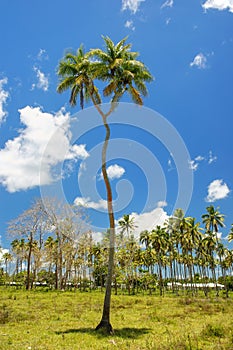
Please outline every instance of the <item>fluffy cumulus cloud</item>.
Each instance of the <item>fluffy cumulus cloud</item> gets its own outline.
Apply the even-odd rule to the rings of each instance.
[[[9,94],[5,89],[4,91],[3,85],[7,84],[7,78],[5,78],[0,80],[0,124],[4,121],[7,115],[7,113],[4,109],[4,104],[5,106],[8,96],[9,98]]]
[[[117,164],[113,164],[115,165],[110,165],[107,169],[107,173],[110,180],[118,179],[122,177],[124,175],[125,171],[125,169]],[[102,180],[103,178],[102,171],[99,177],[99,180]]]
[[[122,0],[122,11],[127,10],[127,9],[131,11],[134,15],[138,10],[140,5],[140,3],[144,1],[145,0]]]
[[[207,60],[206,56],[202,53],[200,53],[196,55],[193,60],[190,64],[190,67],[197,67],[199,69],[205,69],[207,66]]]
[[[211,9],[224,10],[229,9],[230,12],[233,13],[233,0],[208,0],[201,6],[206,10]]]
[[[125,171],[126,170],[122,167],[116,164],[115,164],[113,165],[112,165],[107,168],[107,172],[109,179],[113,180],[114,179],[118,179],[124,175]]]
[[[214,202],[217,200],[226,198],[230,192],[230,190],[226,183],[222,182],[224,181],[220,179],[217,179],[215,180],[209,184],[208,189],[208,194],[206,200],[208,202]]]
[[[45,75],[38,67],[34,66],[33,69],[35,71],[37,78],[37,83],[32,85],[32,89],[38,88],[44,91],[48,91],[49,85],[49,81],[48,76]]]
[[[24,127],[19,132],[18,136],[11,140],[7,141],[3,149],[0,150],[0,182],[9,192],[13,192],[21,190],[25,190],[36,186],[49,184],[56,180],[61,174],[54,174],[53,170],[55,166],[61,163],[65,160],[76,161],[79,159],[85,159],[88,155],[84,145],[70,145],[71,138],[70,125],[70,115],[62,110],[53,115],[53,114],[43,112],[39,107],[32,107],[28,106],[18,111],[20,114],[20,120]]]
[[[102,209],[105,210],[107,209],[107,201],[102,199],[101,199],[97,202],[91,201],[90,198],[80,197],[76,197],[75,201],[74,199],[74,204],[78,206],[79,205],[84,206],[84,207],[93,209],[98,210]]]

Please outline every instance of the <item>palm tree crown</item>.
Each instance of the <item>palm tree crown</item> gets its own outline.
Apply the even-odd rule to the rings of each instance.
[[[219,208],[215,209],[213,205],[210,206],[206,208],[207,212],[207,213],[202,215],[203,222],[205,225],[206,230],[209,231],[217,233],[218,231],[218,227],[224,227],[224,215],[219,212],[218,209]]]
[[[127,37],[116,44],[107,36],[103,37],[105,44],[105,50],[97,49],[92,49],[89,54],[89,57],[95,59],[92,64],[93,77],[97,78],[103,81],[109,82],[103,91],[104,96],[112,96],[112,102],[118,102],[126,90],[134,102],[140,105],[144,104],[140,95],[147,96],[147,89],[145,83],[152,81],[152,76],[144,64],[136,59],[139,53],[130,51],[131,49],[131,44],[125,44]]]
[[[58,74],[61,79],[57,89],[58,92],[61,93],[68,89],[71,89],[70,99],[69,101],[72,106],[76,106],[78,96],[80,100],[80,106],[83,110],[84,106],[84,101],[88,101],[92,96],[97,104],[102,102],[101,101],[97,88],[94,86],[91,73],[91,64],[88,58],[88,54],[85,54],[82,44],[78,49],[76,54],[70,53],[71,52],[66,53],[64,59],[60,61],[58,69]]]
[[[101,104],[101,98],[98,90],[94,83],[96,79],[107,83],[103,90],[103,95],[106,97],[111,96],[111,103],[118,102],[125,92],[127,91],[134,102],[140,105],[144,104],[140,95],[147,96],[147,89],[145,83],[152,81],[152,76],[144,64],[136,59],[139,53],[130,51],[132,45],[125,43],[127,39],[126,37],[116,44],[108,37],[103,37],[105,44],[105,50],[99,49],[93,49],[85,53],[82,44],[78,49],[76,53],[66,53],[65,58],[59,62],[58,73],[61,79],[57,88],[57,92],[61,93],[71,88],[70,105],[75,106],[79,97],[81,109],[84,107],[84,102],[90,100],[96,105]]]

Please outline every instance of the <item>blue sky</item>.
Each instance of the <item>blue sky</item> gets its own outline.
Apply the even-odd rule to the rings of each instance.
[[[116,42],[128,35],[134,51],[140,52],[140,58],[150,70],[155,79],[148,87],[149,93],[144,102],[145,108],[138,113],[149,117],[144,124],[139,120],[140,130],[135,127],[131,118],[128,124],[118,121],[118,115],[111,116],[112,134],[116,141],[109,153],[109,173],[112,179],[113,192],[116,202],[116,219],[126,213],[134,213],[141,228],[148,223],[153,224],[172,214],[178,196],[192,197],[186,213],[200,219],[207,205],[211,203],[220,207],[220,211],[226,215],[226,228],[222,231],[225,238],[233,221],[232,134],[233,92],[232,88],[233,74],[233,0],[186,1],[158,0],[118,0],[110,3],[106,0],[84,2],[69,0],[46,1],[12,0],[10,4],[6,1],[1,2],[0,20],[1,40],[0,71],[0,231],[2,246],[7,247],[9,243],[6,234],[7,223],[29,207],[34,198],[56,190],[57,183],[68,202],[84,203],[91,208],[90,215],[95,231],[109,227],[105,210],[105,193],[98,160],[104,133],[100,121],[92,108],[79,114],[79,107],[71,108],[68,104],[69,93],[59,95],[56,91],[57,82],[56,69],[66,49],[77,49],[82,42],[87,49],[104,46],[101,35],[106,35]],[[127,122],[129,113],[134,113],[133,106],[123,105],[120,118],[124,113]],[[63,172],[63,179],[54,184],[56,173],[54,167]],[[50,139],[49,154],[44,155],[45,146]],[[162,123],[157,132],[152,120]],[[57,131],[58,125],[63,125],[63,132]],[[42,156],[45,168],[39,168]],[[151,134],[146,130],[146,126],[151,127]],[[88,166],[95,172],[90,174]],[[95,127],[90,127],[93,119]],[[152,160],[155,164],[150,168]]]

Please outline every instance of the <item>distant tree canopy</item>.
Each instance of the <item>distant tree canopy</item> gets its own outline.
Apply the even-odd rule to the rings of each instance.
[[[113,283],[116,294],[119,288],[126,290],[130,294],[134,294],[143,290],[152,291],[157,289],[162,296],[169,284],[174,293],[178,285],[186,283],[188,290],[195,292],[197,283],[213,282],[218,294],[218,283],[224,284],[227,291],[232,288],[233,258],[233,251],[224,245],[220,237],[216,238],[216,228],[212,231],[205,229],[206,221],[203,220],[204,227],[192,217],[185,217],[180,209],[165,222],[163,226],[155,226],[152,231],[143,230],[138,238],[134,234],[136,227],[133,216],[125,215],[119,221],[118,229],[116,237],[116,252],[114,260],[114,268]],[[29,289],[39,283],[58,289],[65,289],[75,287],[84,290],[105,287],[108,265],[108,255],[109,233],[103,234],[102,242],[96,242],[95,233],[91,231],[83,219],[85,215],[82,207],[71,211],[66,207],[59,206],[56,200],[47,199],[46,211],[40,200],[36,200],[32,206],[9,224],[9,231],[14,237],[11,243],[11,251],[2,255],[2,265],[1,280],[25,283],[26,288]],[[232,230],[231,226],[228,238],[231,242]],[[202,289],[207,293],[208,289],[204,284]],[[131,229],[127,232],[126,228],[130,224]],[[224,217],[218,210],[218,216]]]

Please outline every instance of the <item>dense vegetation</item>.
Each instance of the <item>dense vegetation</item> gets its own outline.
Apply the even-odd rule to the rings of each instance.
[[[126,215],[119,221],[114,262],[113,287],[116,295],[121,290],[129,294],[137,294],[143,292],[153,293],[157,291],[162,295],[170,288],[176,294],[182,289],[195,295],[200,288],[206,296],[210,290],[211,282],[218,296],[222,283],[226,296],[233,285],[232,269],[233,257],[233,251],[224,246],[218,234],[219,227],[224,225],[224,216],[212,206],[208,206],[206,214],[202,216],[204,228],[193,218],[184,216],[183,212],[180,208],[165,222],[163,227],[156,226],[151,232],[144,230],[137,239],[134,235],[135,225],[134,218]],[[104,289],[108,265],[109,232],[105,233],[101,242],[96,242],[94,234],[87,227],[84,208],[63,206],[54,200],[48,199],[43,204],[41,200],[36,200],[32,206],[9,224],[9,233],[14,235],[11,245],[11,251],[3,254],[0,280],[2,284],[16,284],[30,289],[39,285],[43,285],[52,289],[69,289],[74,288],[82,290]],[[227,239],[232,240],[233,232],[232,227]]]

